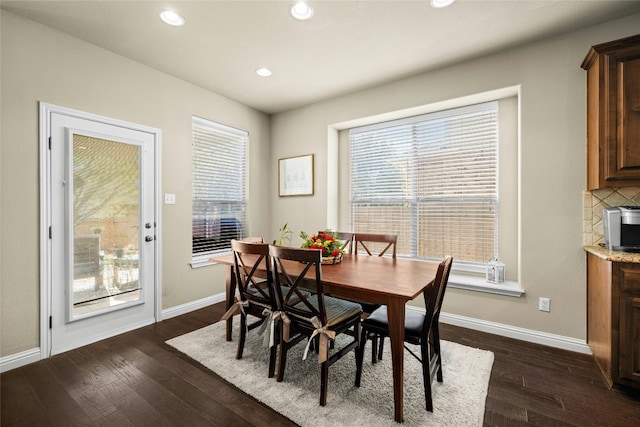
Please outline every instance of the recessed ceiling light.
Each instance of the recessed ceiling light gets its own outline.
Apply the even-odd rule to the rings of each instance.
[[[263,67],[256,69],[256,74],[257,74],[262,77],[269,77],[272,75],[272,71],[270,69]]]
[[[430,0],[430,3],[433,8],[444,8],[448,6],[449,6],[455,2],[455,0]]]
[[[306,3],[302,1],[299,1],[292,6],[290,10],[293,17],[300,20],[306,20],[312,17],[314,13],[314,9]]]
[[[162,10],[159,15],[160,15],[161,19],[166,23],[173,26],[180,26],[184,25],[185,21],[184,18],[175,12],[170,10]]]

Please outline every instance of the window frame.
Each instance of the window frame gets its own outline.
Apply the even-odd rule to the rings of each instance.
[[[248,132],[192,115],[192,190],[191,201],[192,205],[191,224],[192,235],[191,242],[191,266],[195,267],[208,264],[211,257],[227,254],[231,252],[230,243],[223,247],[204,251],[196,251],[194,247],[195,233],[206,233],[204,245],[208,239],[213,243],[214,237],[208,237],[207,226],[208,216],[205,220],[204,232],[195,221],[202,221],[197,204],[209,204],[214,207],[225,207],[230,210],[232,206],[238,207],[234,211],[236,221],[232,224],[227,221],[223,225],[223,220],[228,218],[216,213],[210,218],[218,223],[212,227],[218,230],[217,235],[225,234],[221,229],[224,225],[228,229],[222,241],[246,237],[247,223],[247,204],[248,156],[249,136]],[[199,144],[210,144],[202,149],[214,150],[216,144],[222,143],[227,147],[237,143],[243,146],[236,150],[227,150],[227,155],[239,157],[232,157],[232,162],[223,162],[223,164],[203,166],[203,172],[212,173],[225,172],[219,175],[210,175],[212,179],[206,181],[221,183],[233,181],[235,185],[225,185],[226,190],[235,189],[231,197],[225,198],[215,189],[215,185],[208,182],[197,182],[200,171],[197,164],[198,160],[196,153]],[[196,127],[203,129],[212,134],[212,140],[206,141],[196,141]],[[218,198],[206,200],[208,196],[202,196],[202,185],[209,186],[208,192],[215,191]],[[237,169],[229,170],[227,165],[236,165]],[[237,180],[237,171],[242,174],[241,180]],[[197,190],[196,184],[200,185]]]
[[[520,190],[522,177],[520,172],[521,134],[521,85],[515,85],[478,93],[421,104],[412,107],[376,114],[345,119],[327,124],[327,159],[326,163],[327,199],[327,227],[332,229],[349,230],[349,165],[350,159],[348,135],[348,128],[365,125],[478,103],[497,100],[500,104],[499,130],[500,134],[500,172],[499,176],[500,196],[500,214],[499,246],[502,260],[506,266],[506,281],[500,285],[486,282],[484,272],[480,274],[468,271],[454,263],[449,282],[450,287],[467,290],[518,297],[526,293],[520,286],[521,262],[521,205]]]
[[[393,230],[396,234],[405,236],[404,253],[399,255],[415,259],[438,260],[448,254],[454,255],[458,268],[481,273],[485,271],[487,262],[498,253],[498,219],[499,203],[498,170],[499,162],[498,101],[489,101],[388,121],[350,128],[349,139],[351,159],[349,173],[351,182],[350,195],[350,230],[376,233],[364,224],[356,228],[356,211],[364,210],[365,215],[383,215],[378,219],[385,222],[385,231]],[[426,226],[431,228],[430,213],[434,207],[456,222],[454,213],[471,211],[488,211],[487,219],[474,228],[475,244],[477,254],[466,259],[452,251],[453,247],[465,247],[454,238],[467,222],[460,217],[461,224],[451,226],[449,232],[453,237],[453,244],[420,231]],[[483,187],[471,186],[467,173],[472,169],[483,179]],[[465,174],[446,174],[437,168],[443,165],[456,167],[455,171],[465,170]],[[466,155],[469,151],[482,153],[480,159]],[[468,131],[470,125],[474,133],[472,139],[467,132],[460,136],[460,130]],[[355,167],[364,173],[356,178],[352,173]],[[383,212],[388,209],[397,212],[390,217]],[[436,169],[424,166],[435,162]],[[493,161],[490,165],[486,165],[487,160]],[[431,254],[425,253],[430,246]],[[358,161],[353,160],[357,152]],[[440,184],[433,185],[431,179]],[[482,133],[482,140],[476,139]],[[465,192],[461,198],[460,190]]]

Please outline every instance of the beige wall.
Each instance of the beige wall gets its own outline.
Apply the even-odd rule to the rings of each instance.
[[[297,154],[314,153],[316,161],[316,189],[314,197],[279,198],[274,194],[271,212],[273,230],[286,221],[296,234],[301,230],[313,230],[327,223],[327,128],[339,123],[513,86],[521,86],[520,200],[501,199],[501,203],[519,204],[520,230],[520,248],[519,283],[527,291],[524,297],[518,298],[454,289],[449,289],[443,310],[449,313],[580,339],[586,338],[585,271],[585,254],[582,249],[582,203],[586,172],[586,133],[585,74],[580,65],[590,46],[638,33],[640,14],[533,44],[412,77],[275,115],[272,119],[272,161]],[[551,313],[538,312],[538,300],[541,296],[551,298]]]
[[[263,208],[271,202],[261,183],[270,175],[269,166],[264,160],[269,158],[269,116],[228,99],[12,14],[2,10],[1,35],[1,195],[0,322],[1,326],[0,357],[39,347],[39,194],[38,105],[39,101],[162,129],[162,191],[176,194],[177,205],[163,205],[162,304],[165,309],[224,292],[224,269],[218,265],[194,269],[189,268],[191,244],[191,116],[195,115],[248,131],[250,135],[250,181],[249,234],[266,235],[270,229],[269,212]]]

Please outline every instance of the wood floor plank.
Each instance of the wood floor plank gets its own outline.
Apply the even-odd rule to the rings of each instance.
[[[20,368],[2,374],[0,385],[0,390],[2,413],[0,418],[2,425],[21,426],[43,426],[51,424],[45,409],[42,405],[35,391],[24,374],[24,368]]]
[[[110,384],[103,388],[103,392],[108,399],[118,408],[117,412],[100,420],[103,422],[115,414],[118,414],[118,419],[123,418],[133,425],[142,427],[167,426],[174,426],[178,425],[173,422],[157,411],[157,409],[130,387],[122,381],[118,381]],[[114,427],[120,424],[113,424]]]
[[[114,412],[105,417],[94,421],[94,425],[101,427],[119,426],[120,427],[136,427],[133,423],[127,419],[125,415],[119,411]]]
[[[153,381],[149,381],[135,386],[135,391],[142,397],[159,413],[176,425],[183,423],[183,425],[224,425],[224,422],[231,423],[238,421],[230,417],[219,416],[206,418],[201,415],[199,409],[200,403],[191,395],[183,389],[178,392],[180,396],[178,399],[171,389],[176,387],[170,383],[176,382],[174,378],[167,381],[168,383],[160,384]],[[229,411],[222,407],[224,413]],[[241,421],[237,425],[244,425]],[[212,412],[219,408],[212,409]]]
[[[59,382],[65,385],[67,392],[73,396],[76,397],[98,390],[106,385],[118,380],[119,378],[98,361],[94,359],[89,363],[79,365],[73,362],[72,358],[75,350],[63,354],[55,356],[49,359],[51,371],[57,377]]]
[[[86,347],[91,351],[92,356],[99,360],[102,364],[122,381],[129,385],[136,385],[149,379],[143,372],[138,369],[117,351],[122,348],[122,341],[113,341],[113,346],[107,345],[102,341]]]
[[[59,381],[50,368],[49,362],[52,358],[41,362],[32,364],[29,369],[25,369],[25,375],[37,395],[45,410],[52,425],[91,425],[91,421],[71,395],[67,391],[66,387]]]
[[[527,417],[527,413],[526,409],[513,403],[497,399],[492,396],[487,396],[486,405],[491,407],[492,411],[487,411],[487,413],[491,413],[490,419],[507,419],[520,422],[526,422]]]

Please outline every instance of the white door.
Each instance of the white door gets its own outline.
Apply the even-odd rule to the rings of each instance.
[[[45,107],[46,130],[49,134],[49,211],[50,228],[48,246],[50,296],[49,313],[48,355],[52,355],[155,322],[156,318],[157,249],[156,152],[159,135],[157,130],[73,111]]]

